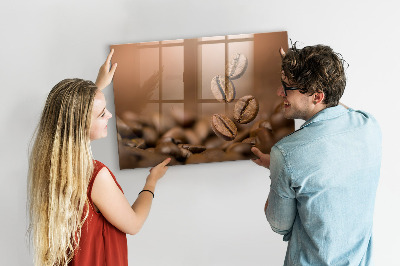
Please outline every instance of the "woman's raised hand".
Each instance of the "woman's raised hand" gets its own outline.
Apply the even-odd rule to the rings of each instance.
[[[102,90],[110,84],[113,78],[115,71],[117,67],[117,63],[114,63],[110,70],[111,59],[114,52],[114,49],[112,49],[107,57],[107,58],[103,65],[100,67],[98,75],[95,83],[99,90]]]
[[[171,158],[168,158],[162,162],[154,167],[150,169],[150,174],[147,178],[147,181],[156,183],[159,179],[163,177],[166,172],[168,168],[168,166],[166,166],[171,160]]]

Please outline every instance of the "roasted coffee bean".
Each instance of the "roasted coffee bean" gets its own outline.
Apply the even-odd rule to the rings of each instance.
[[[171,142],[165,142],[167,143],[162,143],[156,146],[155,151],[156,152],[161,154],[168,155],[172,156],[176,158],[180,158],[182,155],[182,153],[178,146]]]
[[[251,95],[247,95],[239,99],[236,103],[233,111],[234,119],[241,124],[246,124],[254,120],[257,115],[259,110],[259,106],[258,102],[255,98],[255,97]]]
[[[226,151],[227,153],[231,152],[238,153],[246,157],[248,157],[252,155],[253,153],[251,150],[252,146],[250,143],[246,143],[238,142],[239,143],[234,143],[230,146],[228,147]]]
[[[233,83],[232,82],[228,77],[220,76],[222,75],[217,75],[212,79],[211,84],[211,90],[215,98],[220,102],[224,102],[228,103],[234,100],[236,96],[236,90]],[[227,84],[226,86],[226,81],[224,80],[227,80]]]
[[[122,144],[126,146],[131,147],[142,149],[146,148],[146,145],[144,139],[140,138],[133,139],[129,139],[125,138],[126,139],[122,139]]]
[[[208,162],[214,162],[223,161],[223,157],[225,156],[225,152],[221,149],[208,149],[201,153],[199,153],[206,157]]]
[[[215,148],[219,148],[225,150],[231,145],[234,143],[239,142],[240,142],[246,138],[249,137],[249,130],[250,129],[246,128],[240,131],[238,130],[237,136],[233,140],[229,141],[225,141],[220,145],[217,147]]]
[[[118,117],[116,117],[116,122],[117,130],[118,134],[120,134],[122,138],[133,138],[137,137],[137,136],[129,126],[122,120]]]
[[[226,152],[224,156],[221,161],[231,161],[242,160],[246,159],[246,156],[243,156],[242,154],[234,152]]]
[[[283,127],[285,128],[281,128],[273,132],[275,142],[277,142],[283,138],[284,137],[290,134],[294,131],[291,127]]]
[[[173,157],[165,155],[154,153],[149,156],[140,160],[138,163],[138,168],[142,168],[153,167],[157,165],[163,161],[168,158],[171,158],[171,160],[168,165],[181,165],[182,163],[177,160]]]
[[[254,146],[256,143],[255,137],[250,137],[245,139],[241,142],[244,143],[248,143]]]
[[[201,153],[191,155],[187,160],[186,163],[187,164],[203,163],[216,162],[223,161],[225,156],[225,152],[220,149],[208,149]]]
[[[198,154],[193,154],[186,160],[186,164],[194,164],[203,163],[207,163],[208,161],[207,157],[200,153]]]
[[[267,120],[263,120],[265,121],[261,121],[259,124],[260,129],[261,128],[265,128],[271,131],[272,131],[272,127],[270,122]]]
[[[230,62],[228,68],[228,72],[227,74],[230,79],[233,80],[240,78],[245,72],[247,68],[248,64],[248,60],[244,55],[239,53],[235,53],[232,60]]]
[[[181,155],[180,159],[183,161],[190,157],[193,153],[187,149],[186,149],[179,147],[181,151]]]
[[[128,146],[124,146],[122,143],[118,145],[118,146],[119,161],[120,169],[125,169],[134,168],[138,167],[138,163],[141,158],[139,155],[131,152]]]
[[[279,112],[277,113],[273,113],[270,117],[270,123],[273,131],[275,131],[281,128],[285,127],[289,127],[294,129],[294,120],[292,119],[286,119],[283,112]]]
[[[151,152],[154,153],[155,152],[155,148],[153,147],[145,149],[145,151]]]
[[[216,135],[227,141],[233,140],[236,137],[237,133],[237,129],[235,125],[232,120],[230,120],[227,116],[220,114],[214,114],[211,120],[211,124],[212,128]]]
[[[179,127],[174,127],[172,128],[163,134],[161,138],[172,138],[176,141],[178,141],[178,140],[183,143],[187,142],[187,140],[185,136],[185,132],[183,128]]]
[[[147,126],[143,128],[143,132],[142,137],[145,141],[147,146],[152,147],[154,147],[156,144],[158,138],[158,134],[154,128],[150,127]]]
[[[274,137],[270,131],[264,128],[260,128],[256,130],[255,135],[255,145],[261,152],[269,154],[273,145],[275,144]]]
[[[206,138],[212,134],[212,131],[209,125],[209,120],[207,119],[201,119],[195,123],[194,127],[194,131],[199,138],[202,143]]]
[[[217,148],[224,144],[225,142],[224,140],[219,137],[215,136],[208,137],[204,144],[207,150],[208,149]]]
[[[255,131],[259,128],[265,128],[271,131],[272,131],[272,128],[269,121],[270,120],[264,119],[253,123],[253,124],[250,129],[250,137],[254,137],[255,135]]]
[[[166,143],[170,142],[177,145],[180,144],[184,143],[181,140],[172,138],[170,137],[163,137],[158,140],[156,145],[158,145],[162,143]]]
[[[191,129],[185,129],[184,133],[185,137],[190,144],[197,145],[201,144],[201,141],[198,135]]]
[[[183,144],[179,144],[178,147],[188,150],[193,153],[200,153],[206,150],[206,146],[200,145]]]
[[[132,130],[136,137],[142,137],[142,134],[143,126],[140,122],[136,121],[124,121],[126,120],[122,121]]]
[[[135,122],[143,125],[144,126],[148,126],[153,127],[153,125],[150,118],[148,116],[144,115],[139,115],[131,111],[124,111],[121,116],[120,118],[127,123],[130,122]]]
[[[158,113],[154,113],[151,117],[152,122],[155,128],[159,135],[162,135],[167,131],[176,126],[176,123],[172,117],[165,115],[159,115]]]
[[[193,113],[187,112],[183,112],[185,111],[181,108],[173,108],[170,112],[172,117],[175,121],[176,123],[182,127],[191,127],[196,121],[196,117]]]

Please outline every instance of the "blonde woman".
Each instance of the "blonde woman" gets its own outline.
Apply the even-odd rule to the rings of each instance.
[[[165,174],[170,158],[151,169],[143,189],[131,207],[112,172],[100,162],[92,158],[90,142],[107,136],[107,124],[112,115],[107,109],[104,94],[100,91],[110,84],[117,66],[116,63],[110,67],[113,49],[100,69],[96,83],[79,79],[67,79],[60,82],[50,91],[36,132],[35,141],[30,156],[28,182],[28,201],[30,221],[29,231],[33,240],[35,265],[128,265],[126,234],[136,234],[141,228],[149,213],[151,206],[157,181]]]

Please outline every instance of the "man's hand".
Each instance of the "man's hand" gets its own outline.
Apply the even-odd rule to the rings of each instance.
[[[117,63],[114,63],[110,70],[111,59],[114,52],[114,49],[112,49],[107,57],[107,58],[103,65],[100,67],[98,75],[95,83],[99,90],[102,90],[110,84],[113,78],[115,71],[117,67]]]
[[[265,154],[261,152],[258,148],[254,147],[252,147],[251,150],[258,158],[259,159],[252,159],[252,161],[259,165],[269,169],[270,165],[270,156],[269,154]]]

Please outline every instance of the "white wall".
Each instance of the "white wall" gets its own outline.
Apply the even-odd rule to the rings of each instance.
[[[290,38],[304,45],[327,44],[342,54],[349,63],[348,84],[342,102],[356,109],[361,109],[376,115],[383,132],[383,157],[380,183],[377,196],[374,223],[375,257],[376,265],[396,265],[400,236],[398,228],[400,195],[398,162],[400,146],[395,128],[400,110],[398,102],[400,97],[398,81],[400,70],[398,19],[398,4],[394,1],[261,1],[206,0],[200,1],[121,1],[49,1],[1,1],[0,6],[0,72],[1,88],[0,119],[1,125],[0,150],[1,174],[0,265],[31,265],[31,255],[26,242],[26,194],[27,148],[49,90],[61,79],[73,77],[95,80],[98,68],[106,57],[109,45],[146,41],[233,34],[279,31],[287,30]],[[135,265],[282,265],[286,247],[280,236],[272,232],[263,214],[264,203],[269,191],[269,173],[249,161],[171,167],[157,189],[153,207],[148,221],[138,236],[128,236],[129,263]],[[149,169],[118,170],[116,135],[115,127],[109,126],[109,138],[92,143],[95,158],[107,164],[116,175],[131,203],[143,185]],[[110,111],[114,111],[112,86],[105,91]],[[109,122],[115,125],[115,118]]]

